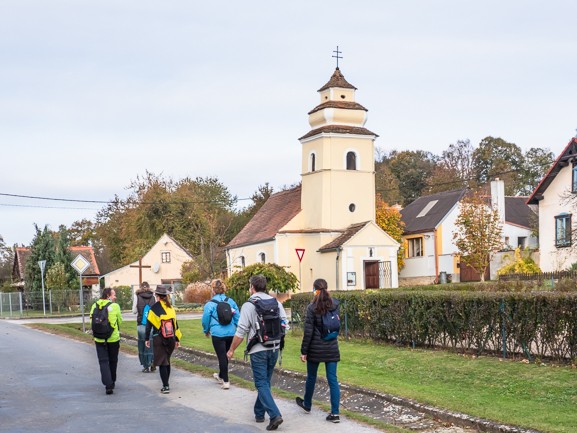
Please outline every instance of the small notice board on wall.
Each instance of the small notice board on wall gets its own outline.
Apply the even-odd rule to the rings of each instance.
[[[356,272],[347,272],[347,286],[356,286]]]

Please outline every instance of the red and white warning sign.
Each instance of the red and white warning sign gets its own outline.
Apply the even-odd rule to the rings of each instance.
[[[299,262],[302,262],[302,259],[304,255],[305,251],[305,249],[300,248],[296,248],[295,250],[299,260]]]

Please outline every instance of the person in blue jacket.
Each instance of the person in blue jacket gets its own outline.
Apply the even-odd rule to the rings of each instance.
[[[230,389],[230,383],[228,373],[228,360],[227,353],[231,346],[232,341],[235,334],[237,325],[240,315],[239,309],[236,303],[233,299],[227,297],[225,293],[226,287],[220,279],[214,279],[211,283],[213,297],[205,304],[202,319],[202,323],[203,331],[207,338],[212,336],[212,343],[219,362],[219,373],[214,373],[213,376],[221,385],[223,389]],[[232,316],[230,323],[224,324],[220,323],[217,310],[219,301],[229,303]]]

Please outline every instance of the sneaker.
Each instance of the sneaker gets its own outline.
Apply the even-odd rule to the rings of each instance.
[[[312,408],[306,408],[304,404],[304,400],[300,397],[296,397],[296,399],[295,400],[297,405],[303,409],[306,414],[310,413],[311,409]]]
[[[142,371],[144,373],[149,373],[151,371],[150,368],[146,367],[148,368],[143,368]]]
[[[340,421],[340,419],[339,415],[332,414],[328,414],[330,415],[327,415],[326,420],[327,421],[335,423],[339,423]]]
[[[213,373],[213,378],[219,382],[221,384],[223,384],[223,380],[220,378],[218,373]]]
[[[283,423],[283,419],[281,416],[277,416],[275,417],[270,419],[270,421],[266,428],[267,431],[275,430]]]
[[[156,371],[156,366],[154,364],[150,367],[150,371],[152,372]]]
[[[222,389],[228,390],[230,387],[230,382],[223,382],[222,385]]]
[[[165,386],[159,391],[164,394],[169,394],[170,392],[170,388],[167,386]]]
[[[113,389],[109,388],[107,389],[106,390],[106,394],[108,395],[113,394]]]

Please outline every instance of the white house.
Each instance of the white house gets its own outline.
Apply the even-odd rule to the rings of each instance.
[[[330,80],[319,90],[320,103],[308,113],[311,130],[299,139],[302,147],[301,162],[301,186],[272,195],[251,220],[226,247],[229,273],[257,262],[272,262],[285,267],[299,278],[302,290],[310,290],[315,278],[324,278],[332,289],[356,289],[390,287],[398,287],[397,252],[400,245],[375,223],[375,196],[374,141],[378,136],[364,127],[367,117],[367,110],[355,100],[355,87],[348,83],[337,67]]]
[[[400,285],[429,284],[447,277],[453,281],[478,280],[480,276],[460,263],[458,250],[453,240],[453,234],[456,228],[455,223],[460,211],[460,202],[467,193],[467,188],[434,194],[419,198],[400,211],[405,225],[403,237],[405,249],[405,266],[400,273]],[[504,249],[520,247],[537,248],[537,239],[532,233],[537,221],[537,215],[526,203],[526,197],[505,197],[504,192],[504,181],[497,179],[491,182],[491,206],[497,209],[503,223],[502,238]],[[486,279],[494,279],[501,261],[498,256],[487,271]]]
[[[132,286],[137,287],[142,281],[146,281],[153,287],[159,284],[172,284],[181,282],[181,268],[183,263],[193,260],[193,256],[173,238],[165,233],[144,256],[139,260],[103,275],[106,287]]]
[[[572,215],[577,209],[577,138],[572,138],[530,196],[527,203],[538,205],[539,217],[539,233],[540,267],[542,271],[547,272],[565,270],[577,261],[577,253],[573,245],[574,232],[573,228],[574,222]]]

